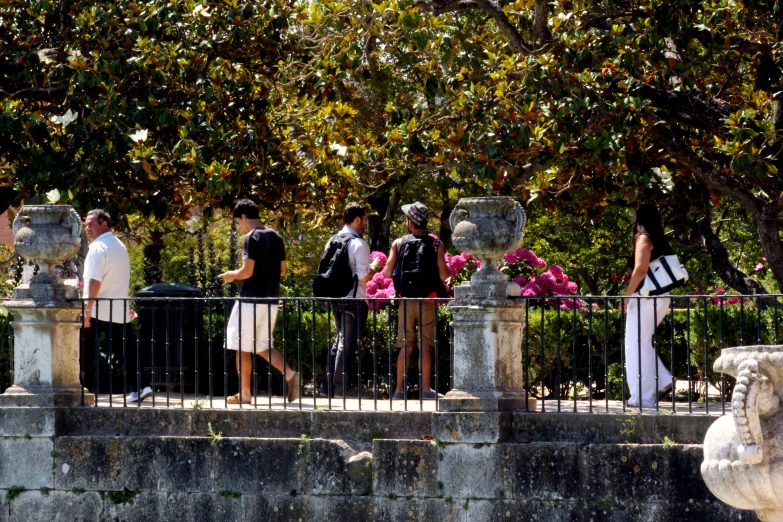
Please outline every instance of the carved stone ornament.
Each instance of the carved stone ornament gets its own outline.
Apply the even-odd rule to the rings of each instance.
[[[731,399],[731,414],[720,418],[708,429],[704,444],[704,459],[700,470],[708,487],[723,502],[741,509],[754,510],[763,522],[783,521],[783,413],[780,409],[779,395],[783,389],[783,346],[748,346],[724,349],[714,365],[716,371],[734,376],[737,380]]]
[[[54,270],[54,266],[76,255],[80,251],[82,222],[77,212],[69,205],[30,205],[22,207],[13,222],[13,229],[15,236],[14,248],[21,256],[39,265],[39,273],[32,278],[30,285],[55,285],[60,284]]]

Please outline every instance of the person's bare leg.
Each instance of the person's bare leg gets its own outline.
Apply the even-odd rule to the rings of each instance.
[[[413,347],[408,347],[407,352],[407,366],[406,363],[406,355],[404,349],[400,349],[397,360],[396,372],[397,374],[397,382],[396,391],[402,392],[404,388],[404,383],[405,373],[411,361],[411,356],[413,351]]]
[[[252,353],[248,352],[240,351],[237,357],[237,370],[240,375],[241,391],[241,401],[249,401],[252,397],[250,383],[251,385],[252,367]],[[240,368],[240,357],[241,359],[241,371]]]
[[[423,390],[430,390],[431,374],[431,347],[425,345],[420,355],[420,363],[419,367],[422,373],[422,386]]]
[[[296,372],[286,363],[281,353],[277,349],[271,348],[271,365],[276,369],[285,375],[285,379],[288,381],[293,377]],[[257,353],[266,360],[269,361],[269,350],[265,350]]]

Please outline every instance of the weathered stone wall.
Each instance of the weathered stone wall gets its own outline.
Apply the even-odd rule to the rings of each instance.
[[[564,521],[755,520],[755,514],[729,508],[710,495],[699,473],[703,450],[696,443],[709,423],[693,417],[538,414],[514,414],[513,439],[499,444],[449,444],[420,438],[427,435],[432,414],[391,415],[380,413],[139,410],[79,408],[56,410],[49,420],[31,416],[34,410],[9,412],[0,408],[0,521],[106,520],[149,521],[265,520],[426,521]],[[352,436],[343,441],[320,436],[338,429]],[[224,437],[208,437],[206,422]],[[629,436],[649,444],[628,444]],[[660,444],[663,438],[687,444]],[[46,427],[57,426],[52,436]],[[160,429],[166,436],[153,435]]]

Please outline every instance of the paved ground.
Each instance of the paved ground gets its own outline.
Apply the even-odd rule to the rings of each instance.
[[[242,405],[242,409],[274,410],[293,409],[311,410],[364,411],[436,411],[436,401],[432,400],[421,401],[413,399],[406,401],[373,400],[371,396],[364,398],[333,399],[302,397],[301,402],[287,403],[282,397],[272,396],[257,397],[253,403]],[[534,411],[573,413],[616,414],[639,414],[639,409],[630,407],[623,407],[622,401],[593,400],[591,405],[587,399],[580,399],[575,402],[571,400],[553,400],[539,401]],[[226,405],[224,397],[207,398],[203,396],[198,400],[191,394],[185,394],[183,406],[180,393],[171,393],[167,399],[165,392],[155,394],[154,403],[151,397],[142,402],[141,408],[220,409],[239,409],[238,405]],[[722,415],[723,407],[720,402],[710,402],[708,410],[703,402],[678,401],[673,404],[670,400],[659,403],[658,413],[665,415]],[[136,403],[124,403],[122,395],[116,394],[110,397],[106,394],[98,398],[98,407],[139,407]],[[654,414],[654,409],[644,408],[641,413]],[[730,404],[725,403],[725,411],[730,412]]]

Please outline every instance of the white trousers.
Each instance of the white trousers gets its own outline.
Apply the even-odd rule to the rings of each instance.
[[[234,304],[228,323],[226,334],[227,346],[228,350],[238,350],[240,342],[240,330],[241,332],[241,348],[243,352],[260,353],[268,350],[271,345],[270,341],[274,329],[278,309],[278,305],[272,305],[265,303],[253,303],[245,302],[241,303],[241,322],[240,318],[240,304],[237,300]]]
[[[648,298],[637,299],[638,294],[634,294],[627,309],[625,340],[626,373],[630,394],[628,405],[635,407],[639,406],[640,396],[643,408],[655,408],[658,391],[663,389],[672,383],[672,376],[660,358],[656,356],[652,341],[655,328],[661,323],[670,305],[670,300],[666,294],[656,299]],[[641,361],[641,391],[639,374],[640,368]],[[656,385],[656,364],[657,366],[657,388]]]

